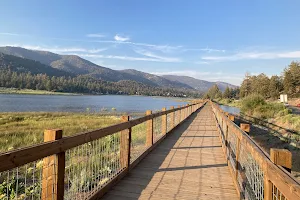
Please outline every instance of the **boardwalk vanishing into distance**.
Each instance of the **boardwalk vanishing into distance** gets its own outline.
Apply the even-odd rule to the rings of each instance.
[[[102,199],[106,200],[153,199],[182,199],[191,200],[195,199],[228,200],[242,199],[273,200],[300,200],[300,185],[294,177],[289,173],[291,158],[287,150],[271,149],[271,155],[264,152],[246,132],[249,124],[241,124],[242,129],[234,123],[234,116],[224,112],[218,105],[211,101],[205,100],[183,106],[173,107],[169,109],[163,108],[161,112],[155,112],[147,111],[143,117],[132,119],[128,116],[122,116],[122,122],[111,126],[73,136],[63,137],[63,131],[59,129],[46,130],[44,134],[44,142],[33,146],[10,151],[0,154],[0,199],[24,199],[61,200]]]
[[[170,133],[156,148],[121,181],[108,192],[103,198],[104,200],[124,199],[218,199],[231,200],[238,199],[237,191],[234,186],[226,160],[223,153],[221,143],[217,129],[215,120],[210,106],[206,105],[203,109],[193,114],[184,124]]]

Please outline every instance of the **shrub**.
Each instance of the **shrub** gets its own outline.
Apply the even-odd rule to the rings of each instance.
[[[266,104],[266,103],[264,99],[261,95],[255,94],[253,94],[248,96],[243,99],[242,98],[241,107],[241,111],[248,114],[252,115],[254,111],[254,109],[261,106]]]

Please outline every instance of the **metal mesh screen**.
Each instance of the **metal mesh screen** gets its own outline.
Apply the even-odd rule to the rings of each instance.
[[[158,117],[157,117],[153,119],[153,136],[154,142],[158,140],[162,135],[162,116]]]
[[[174,120],[172,123],[172,117],[173,113],[169,113],[168,115],[167,113],[167,132],[171,131],[173,127],[172,127],[174,123]]]
[[[15,199],[42,199],[42,195],[45,198],[54,198],[54,191],[51,190],[56,182],[56,180],[49,180],[48,177],[54,176],[57,172],[56,163],[52,161],[51,156],[40,160],[29,163],[20,167],[15,168],[11,170],[2,172],[0,174],[0,199],[6,200]]]
[[[238,181],[241,188],[244,193],[246,199],[254,199],[263,200],[264,194],[264,174],[258,163],[257,163],[249,152],[244,146],[245,145],[241,145],[240,149],[240,153],[239,162],[240,163],[238,175]]]
[[[79,146],[66,151],[65,180],[65,199],[85,199],[92,195],[96,191],[100,189],[113,178],[122,170],[120,166],[120,133],[116,133],[102,138]]]
[[[147,122],[145,122],[132,127],[131,140],[132,138],[131,145],[131,156],[130,161],[131,163],[135,161],[145,150],[147,148],[146,145],[147,126]]]
[[[287,198],[279,191],[277,187],[273,184],[272,191],[272,200],[287,200]]]
[[[175,117],[174,122],[175,120],[174,125],[175,126],[177,126],[180,122],[181,117],[180,116],[180,112],[182,111],[179,110],[175,112]]]

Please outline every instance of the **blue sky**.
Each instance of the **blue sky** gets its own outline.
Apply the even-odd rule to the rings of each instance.
[[[131,68],[160,75],[165,74],[186,75],[201,79],[212,81],[225,81],[235,84],[240,84],[246,72],[257,74],[263,72],[268,75],[279,75],[292,60],[300,60],[300,14],[299,10],[300,1],[262,0],[243,1],[239,0],[202,0],[153,0],[149,1],[133,0],[64,1],[58,0],[45,1],[37,0],[0,0],[0,46],[20,46],[26,48],[41,50],[46,50],[62,54],[76,54],[99,65],[115,69],[122,69]]]

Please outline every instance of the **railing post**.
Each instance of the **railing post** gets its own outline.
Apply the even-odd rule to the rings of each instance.
[[[271,148],[270,151],[270,158],[271,160],[274,164],[282,166],[285,169],[290,173],[291,173],[292,163],[292,154],[289,150],[285,149],[281,149]]]
[[[153,119],[151,119],[146,122],[147,130],[146,142],[146,146],[149,147],[153,145]],[[151,110],[147,110],[146,113],[146,115],[151,115],[152,113],[152,111]]]
[[[264,175],[264,200],[270,200],[274,199],[272,197],[272,193],[273,185],[269,179],[268,179],[267,175]]]
[[[170,131],[174,128],[175,124],[174,119],[175,121],[175,112],[171,112],[170,115],[170,130],[168,131]],[[174,108],[174,106],[171,106],[170,109],[173,110]]]
[[[121,130],[120,148],[120,156],[121,168],[129,169],[130,161],[130,155],[131,137],[131,128],[127,129],[126,129],[122,131]],[[121,118],[122,122],[128,122],[130,118],[129,116],[122,116]]]
[[[65,162],[65,152],[63,152],[58,154],[47,157],[43,159],[42,183],[42,195],[41,199],[44,200],[59,200],[64,198],[64,184]],[[48,142],[58,140],[62,138],[62,130],[56,129],[52,130],[45,130],[44,135],[44,142]]]
[[[240,127],[244,132],[245,132],[249,134],[250,132],[250,124],[242,123],[241,122]]]
[[[234,118],[235,119],[234,115],[229,114],[228,117],[230,120],[234,122]]]
[[[167,115],[166,114],[162,115],[161,119],[162,117],[162,128],[161,126],[162,135],[165,135],[167,132]],[[162,107],[162,111],[166,111],[166,110],[165,106],[163,109]]]

